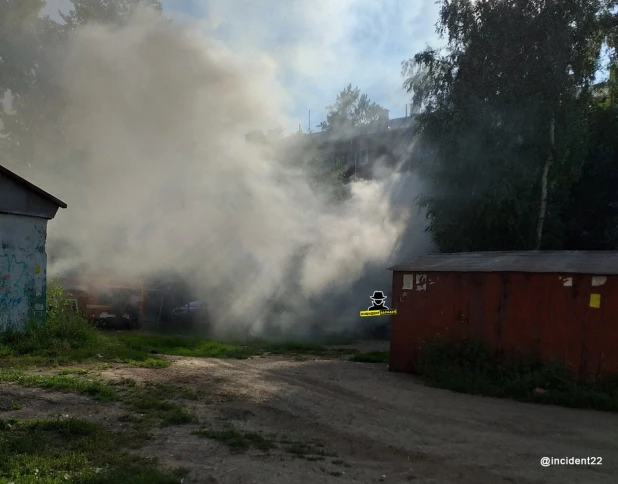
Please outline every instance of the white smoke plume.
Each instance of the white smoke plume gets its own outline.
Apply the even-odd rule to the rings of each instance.
[[[73,34],[68,51],[62,53],[58,79],[71,105],[59,122],[63,123],[68,149],[61,168],[38,174],[37,182],[69,204],[49,225],[49,242],[69,240],[74,250],[48,270],[54,275],[82,265],[118,275],[141,276],[156,270],[175,270],[190,275],[196,290],[209,304],[217,329],[235,328],[240,335],[257,336],[274,332],[301,337],[313,323],[339,330],[358,323],[358,311],[367,308],[372,290],[390,291],[390,274],[385,270],[397,255],[424,252],[430,248],[423,217],[413,203],[422,186],[414,174],[391,174],[379,180],[352,184],[350,198],[341,204],[333,204],[311,185],[301,164],[272,155],[245,140],[247,130],[290,123],[283,112],[290,100],[277,79],[277,62],[266,55],[243,59],[206,37],[202,31],[186,23],[170,22],[144,10],[123,27],[87,26]]]

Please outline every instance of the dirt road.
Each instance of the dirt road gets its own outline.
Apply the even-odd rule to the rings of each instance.
[[[187,403],[207,428],[233,428],[236,433],[261,432],[274,442],[294,442],[292,451],[251,449],[237,455],[219,440],[192,435],[198,425],[181,426],[155,429],[155,438],[141,452],[158,457],[165,463],[192,469],[184,483],[373,483],[527,483],[615,483],[618,478],[618,415],[520,403],[466,395],[425,387],[412,376],[388,373],[386,365],[357,363],[336,359],[305,359],[290,357],[258,357],[247,360],[225,360],[172,357],[172,367],[161,369],[118,367],[105,370],[100,374],[107,379],[129,378],[136,380],[180,384],[205,390],[207,397]],[[541,467],[540,458],[545,457],[602,457],[602,465]],[[67,402],[55,398],[56,411],[75,413],[84,397],[66,396]],[[117,418],[118,406],[107,408],[110,420]]]
[[[618,415],[520,403],[465,395],[426,387],[412,376],[388,373],[385,365],[356,363],[338,360],[295,361],[288,358],[265,357],[241,361],[176,358],[170,368],[162,370],[134,369],[111,370],[104,376],[168,381],[215,390],[208,404],[196,403],[193,410],[204,420],[231,419],[238,430],[263,431],[299,441],[320,441],[327,452],[337,456],[316,461],[252,452],[234,456],[218,442],[193,436],[181,426],[145,450],[168,462],[193,468],[193,482],[246,483],[368,482],[463,483],[615,483],[618,475]],[[603,457],[602,465],[541,467],[539,460],[543,457]]]

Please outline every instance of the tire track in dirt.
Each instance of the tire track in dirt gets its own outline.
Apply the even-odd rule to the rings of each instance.
[[[479,466],[469,465],[462,469],[460,466],[452,466],[439,457],[433,457],[419,449],[413,450],[408,447],[399,447],[366,434],[360,434],[356,431],[343,429],[334,422],[322,422],[321,416],[312,411],[315,407],[316,402],[337,402],[337,406],[348,405],[356,416],[371,419],[377,411],[394,411],[397,407],[363,395],[303,374],[299,371],[284,375],[280,370],[258,369],[245,362],[218,362],[213,362],[215,366],[222,367],[236,376],[242,375],[244,389],[243,393],[253,394],[245,385],[261,387],[257,382],[271,379],[293,388],[293,392],[280,388],[280,395],[261,403],[262,410],[260,428],[265,429],[274,427],[287,429],[294,434],[329,442],[338,449],[338,455],[348,460],[353,459],[356,467],[364,467],[369,471],[379,468],[381,473],[386,468],[390,469],[389,474],[408,474],[411,470],[424,476],[448,480],[455,472],[459,482],[483,483],[513,482],[494,474]],[[312,395],[310,405],[290,401],[290,393],[308,395]],[[523,479],[518,481],[524,484],[532,484],[540,481]],[[419,435],[423,434],[410,429],[406,429]]]
[[[386,473],[385,482],[407,482],[411,474],[419,484],[459,482],[473,484],[513,483],[534,484],[615,483],[614,474],[618,474],[618,419],[616,415],[551,407],[458,394],[422,386],[413,378],[387,373],[383,365],[366,365],[337,360],[294,361],[280,357],[254,358],[240,361],[173,357],[172,366],[165,369],[122,368],[107,374],[198,387],[216,397],[197,403],[198,411],[206,418],[221,416],[227,420],[248,410],[253,415],[245,422],[237,422],[240,429],[273,432],[299,440],[319,439],[354,467],[338,478],[316,471],[320,463],[285,460],[279,465],[276,457],[230,456],[222,449],[216,452],[217,458],[230,461],[217,466],[238,465],[247,470],[244,474],[231,471],[218,479],[220,483],[243,482],[376,482]],[[602,468],[567,467],[542,468],[538,462],[541,456],[584,456],[601,455],[606,463]],[[194,459],[204,463],[203,451],[219,447],[187,436],[196,447]],[[267,479],[255,481],[249,478],[249,469]]]

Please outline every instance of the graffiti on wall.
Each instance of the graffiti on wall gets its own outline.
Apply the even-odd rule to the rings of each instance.
[[[48,222],[44,219],[7,214],[0,214],[0,224],[2,228],[0,232],[0,331],[10,326],[20,327],[29,322],[40,322],[44,320],[45,314],[46,265],[45,242],[45,229]]]
[[[0,253],[0,314],[6,312],[10,312],[20,306],[25,296],[26,289],[25,285],[27,281],[26,273],[29,265],[24,261],[20,261],[12,254],[4,254]]]

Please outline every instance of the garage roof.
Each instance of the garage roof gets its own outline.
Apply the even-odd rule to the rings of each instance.
[[[573,273],[605,275],[618,274],[618,251],[524,251],[520,252],[477,252],[423,255],[389,269],[393,271],[406,272],[515,272],[538,273]]]
[[[4,167],[0,164],[0,174],[3,174],[10,178],[19,184],[43,197],[57,205],[59,207],[63,208],[67,208],[67,204],[50,194],[28,181]]]

